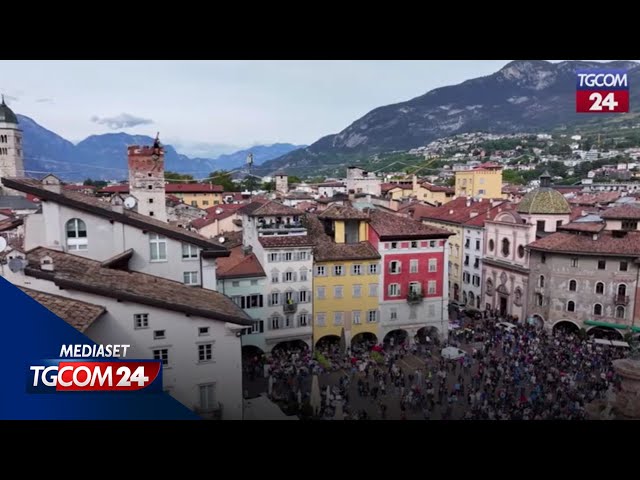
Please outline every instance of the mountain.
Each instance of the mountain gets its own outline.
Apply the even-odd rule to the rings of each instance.
[[[425,145],[435,139],[461,133],[476,131],[499,133],[546,131],[561,127],[601,122],[621,118],[619,114],[584,115],[575,112],[576,69],[593,68],[616,68],[628,70],[630,89],[631,105],[639,105],[640,90],[632,87],[640,84],[640,63],[620,61],[606,63],[579,61],[566,61],[558,63],[543,61],[513,61],[494,74],[469,80],[457,85],[438,88],[405,102],[376,108],[337,134],[327,135],[306,148],[297,150],[265,163],[261,169],[268,173],[281,169],[301,174],[370,157],[377,153],[406,150]],[[631,113],[622,118],[634,118],[635,114]]]
[[[112,133],[90,136],[75,145],[57,134],[43,127],[29,117],[18,114],[18,120],[23,132],[25,168],[30,176],[40,177],[47,173],[54,173],[67,181],[76,181],[88,178],[107,180],[120,180],[128,178],[126,150],[127,145],[151,145],[155,139],[148,136],[119,133]],[[230,170],[243,166],[248,152],[253,152],[256,165],[302,147],[284,143],[265,146],[261,145],[215,158],[191,158],[178,152],[172,145],[165,145],[165,170],[181,173],[192,174],[196,177],[204,177],[214,170],[223,169]]]

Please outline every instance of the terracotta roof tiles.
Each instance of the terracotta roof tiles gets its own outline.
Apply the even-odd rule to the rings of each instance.
[[[599,233],[595,239],[590,235],[557,232],[531,243],[528,248],[535,250],[554,252],[570,253],[580,255],[596,255],[627,256],[640,257],[640,231],[627,232],[624,236],[618,238],[611,232],[604,231]]]

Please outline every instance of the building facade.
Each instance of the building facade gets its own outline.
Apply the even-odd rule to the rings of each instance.
[[[129,179],[129,192],[137,201],[135,208],[139,214],[155,218],[160,221],[167,222],[167,217],[165,196],[164,169],[164,150],[157,137],[153,146],[131,146],[127,147]]]
[[[486,163],[481,164],[470,170],[455,171],[455,197],[494,198],[492,199],[502,198],[502,167],[497,164]]]
[[[357,167],[348,167],[347,169],[346,188],[348,192],[369,194],[379,196],[381,193],[381,180],[373,172],[369,172]]]
[[[6,104],[2,95],[0,105],[0,178],[20,177],[24,177],[24,158],[22,136],[22,131],[19,126],[18,118],[14,113]],[[0,195],[21,195],[23,194],[7,188],[0,185]]]

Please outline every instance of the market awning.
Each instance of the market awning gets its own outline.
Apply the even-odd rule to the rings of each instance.
[[[613,328],[621,330],[628,330],[630,329],[635,332],[640,332],[640,327],[626,325],[622,324],[617,324],[604,322],[600,322],[592,320],[585,320],[584,323],[585,325],[602,327]]]

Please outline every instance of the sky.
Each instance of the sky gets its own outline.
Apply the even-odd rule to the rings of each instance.
[[[472,78],[491,74],[503,67],[510,60],[432,61],[367,60],[307,61],[294,60],[282,61],[0,61],[0,92],[5,94],[8,105],[16,112],[30,117],[46,128],[75,143],[93,134],[124,131],[128,133],[154,136],[159,131],[162,142],[174,145],[180,153],[192,156],[214,156],[254,145],[277,143],[310,144],[323,136],[340,131],[374,108],[411,99],[438,87],[456,84]]]

